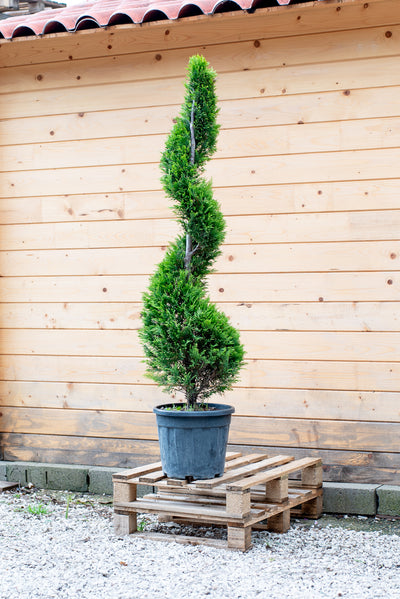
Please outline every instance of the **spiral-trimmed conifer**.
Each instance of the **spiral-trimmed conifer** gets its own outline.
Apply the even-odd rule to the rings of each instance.
[[[142,328],[139,332],[146,358],[147,374],[168,392],[179,391],[184,393],[188,407],[194,408],[214,394],[220,394],[232,387],[243,364],[244,351],[237,330],[229,324],[227,316],[211,303],[207,295],[206,278],[220,252],[219,248],[225,237],[225,222],[217,202],[213,197],[211,183],[203,178],[205,164],[215,151],[219,127],[216,122],[217,104],[215,89],[216,73],[202,56],[193,56],[189,62],[185,98],[180,114],[167,140],[165,150],[161,158],[162,182],[165,192],[174,201],[174,210],[183,231],[169,247],[164,258],[151,278],[148,291],[143,295]]]

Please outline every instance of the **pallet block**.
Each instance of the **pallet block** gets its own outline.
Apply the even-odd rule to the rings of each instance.
[[[116,534],[121,535],[137,531],[137,512],[158,514],[160,522],[172,521],[189,523],[222,525],[227,527],[227,542],[191,537],[178,541],[192,544],[208,544],[246,551],[251,547],[251,529],[263,529],[283,533],[289,529],[291,511],[300,507],[302,516],[318,518],[322,511],[322,462],[320,458],[304,458],[296,460],[291,456],[281,455],[270,457],[264,454],[252,454],[243,456],[239,453],[227,453],[224,474],[218,478],[190,482],[168,478],[163,474],[160,462],[118,473],[113,476],[114,494],[114,526]],[[158,491],[137,499],[137,485],[153,485]],[[144,537],[177,541],[178,535],[140,534]],[[301,472],[301,481],[289,480],[289,476]]]
[[[18,488],[19,483],[16,482],[0,481],[0,492],[5,491],[11,490],[16,488],[17,486]]]

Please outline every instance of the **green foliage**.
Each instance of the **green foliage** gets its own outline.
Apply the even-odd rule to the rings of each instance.
[[[211,182],[203,180],[204,166],[215,150],[219,126],[216,122],[217,104],[215,89],[216,75],[202,56],[193,56],[189,63],[185,99],[179,116],[166,143],[165,150],[161,158],[162,181],[165,192],[174,201],[174,210],[184,232],[168,248],[166,255],[151,279],[148,292],[144,294],[143,325],[140,334],[146,356],[147,374],[167,391],[184,391],[188,407],[204,401],[215,393],[219,394],[231,388],[243,363],[244,351],[237,332],[229,323],[227,317],[208,299],[205,280],[220,252],[219,248],[225,237],[225,223],[217,201],[213,198]]]
[[[46,506],[40,503],[36,505],[28,505],[27,509],[30,514],[38,516],[46,515],[48,514],[48,510]]]

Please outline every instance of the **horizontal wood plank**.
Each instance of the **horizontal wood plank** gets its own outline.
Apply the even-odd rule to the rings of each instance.
[[[319,63],[261,69],[240,71],[241,85],[237,85],[237,72],[219,74],[217,85],[218,96],[221,101],[240,98],[266,97],[328,91],[391,86],[399,84],[398,63],[398,56],[386,56],[375,58],[330,62],[325,63],[323,69]],[[80,93],[76,94],[76,88],[72,86],[46,90],[38,90],[0,94],[0,109],[4,118],[24,117],[37,115],[66,113],[134,107],[180,104],[182,100],[182,75],[161,79],[133,81],[129,80],[112,82],[114,77],[113,61],[104,72],[105,82],[98,85],[87,84],[84,77],[78,80]],[[190,55],[190,51],[186,56],[186,62]]]
[[[328,302],[397,301],[399,297],[400,279],[396,273],[383,271],[382,272],[314,273],[297,273],[296,275],[284,273],[270,274],[214,274],[209,277],[209,292],[212,301],[221,302],[249,303],[256,302],[276,302],[280,303],[330,301]],[[148,277],[143,275],[122,276],[105,276],[27,277],[3,277],[0,292],[0,301],[11,302],[129,302],[140,302],[148,284]]]
[[[83,140],[95,138],[99,139],[113,137],[156,135],[168,133],[173,124],[173,120],[179,110],[179,104],[154,107],[140,107],[101,111],[79,111],[63,114],[50,114],[27,116],[8,119],[3,121],[0,133],[0,145],[15,144],[73,141],[79,138]]]
[[[259,460],[255,463],[248,464],[228,471],[218,478],[200,480],[195,482],[195,486],[200,489],[204,488],[208,489],[212,489],[222,484],[231,483],[248,475],[263,470],[284,464],[293,460],[291,456],[281,455]]]
[[[244,205],[249,206],[252,214],[276,214],[349,211],[360,211],[398,209],[399,205],[398,193],[399,179],[392,180],[335,182],[331,183],[297,184],[254,186],[221,187],[214,189],[214,195],[221,205],[223,213],[227,216],[242,216],[244,212]],[[64,196],[50,196],[23,198],[0,198],[0,223],[7,224],[39,223],[116,220],[124,219],[135,220],[150,218],[171,218],[171,206],[161,190],[150,192],[125,192]]]
[[[11,461],[29,461],[34,462],[84,464],[127,469],[145,465],[160,459],[158,441],[128,440],[93,437],[79,437],[79,444],[76,437],[62,436],[50,434],[41,435],[2,433],[2,442],[5,452],[4,459]]]
[[[327,449],[361,451],[397,451],[397,438],[400,425],[395,423],[304,420],[296,419],[252,418],[237,416],[232,419],[230,442],[236,444],[267,444],[284,447],[298,447],[314,449]],[[53,434],[66,435],[80,435],[84,429],[87,436],[133,439],[157,440],[157,432],[154,414],[136,412],[128,413],[113,412],[22,408],[13,408],[3,407],[2,412],[2,430],[6,433],[19,433],[42,434],[51,430]]]
[[[150,464],[132,469],[121,471],[113,475],[113,482],[118,480],[122,481],[126,481],[139,476],[152,472],[161,468],[161,461]]]
[[[159,246],[168,244],[179,232],[179,225],[171,219],[149,219],[140,221],[120,221],[35,224],[4,226],[0,227],[0,232],[4,234],[3,249],[37,249],[47,247],[67,249],[77,247],[88,249],[95,246],[105,248],[114,246],[125,247]]]
[[[240,330],[276,331],[280,330],[299,331],[366,331],[387,332],[400,331],[399,302],[392,302],[315,302],[311,304],[287,303],[218,303],[218,307],[227,314],[234,326]],[[139,329],[142,325],[140,303],[45,303],[3,303],[0,312],[0,328],[13,328],[89,329]]]
[[[400,334],[395,332],[329,332],[309,331],[305,332],[281,331],[270,331],[267,336],[264,331],[245,331],[240,334],[248,359],[303,360],[354,361],[377,361],[381,362],[400,361]],[[11,354],[24,354],[82,356],[143,357],[143,350],[136,330],[98,330],[16,329],[3,329],[0,353]]]
[[[301,243],[289,244],[227,245],[221,247],[222,254],[215,264],[215,272],[222,273],[311,272],[400,270],[400,240],[386,241],[329,243],[325,242]],[[165,256],[166,245],[161,247],[77,249],[59,250],[37,250],[10,252],[0,250],[0,276],[17,276],[116,275],[140,274],[150,275]],[[396,217],[391,230],[395,235]],[[390,236],[390,227],[387,227],[386,235]],[[375,222],[378,236],[379,222]],[[257,236],[257,232],[249,232],[249,235]],[[384,220],[390,221],[390,212]],[[374,222],[373,213],[370,220]],[[382,223],[382,230],[386,229]],[[303,236],[308,234],[302,231]],[[323,232],[317,234],[323,236]]]
[[[399,406],[400,392],[331,391],[307,389],[278,389],[237,387],[216,400],[226,402],[235,407],[235,413],[240,416],[280,417],[283,413],[288,418],[373,421],[400,422],[400,411]],[[171,398],[154,385],[104,384],[97,383],[13,381],[0,381],[0,390],[3,405],[9,407],[53,408],[111,411],[115,410],[137,412],[152,411],[153,407],[164,402],[183,400],[181,393]]]
[[[306,153],[383,148],[395,148],[400,146],[400,118],[303,124],[303,126],[293,125],[222,130],[219,136],[216,158],[235,158],[243,156],[267,156]],[[0,168],[0,172],[91,166],[133,163],[139,164],[158,161],[165,146],[166,135],[141,135],[103,138],[100,144],[98,139],[67,141],[55,141],[48,143],[3,146],[4,156]]]
[[[233,325],[240,330],[284,330],[299,331],[303,330],[346,331],[400,331],[400,318],[398,302],[327,302],[321,302],[310,304],[299,304],[259,303],[243,302],[237,304],[231,303],[219,304],[221,308],[230,318]]]
[[[400,219],[400,209],[333,213],[282,214],[230,216],[226,218],[228,246],[237,245],[257,244],[354,241],[391,240],[399,241]],[[148,219],[146,220],[133,220],[37,224],[5,225],[0,226],[0,250],[64,249],[127,248],[157,247],[157,251],[145,250],[150,255],[146,275],[154,269],[154,261],[161,257],[160,246],[165,246],[181,233],[181,229],[173,219]],[[391,266],[398,255],[398,243],[393,243],[390,247],[386,246],[384,251],[390,259]],[[59,254],[65,262],[72,262],[76,253]],[[253,259],[257,261],[257,251],[263,251],[263,248],[252,248]],[[232,257],[232,248],[228,247],[228,261],[233,263]],[[36,256],[25,254],[25,259],[32,257],[32,263],[38,262]],[[362,253],[362,246],[354,246],[354,253]],[[286,248],[286,253],[293,254],[297,248]],[[352,246],[345,246],[346,253],[350,255]],[[141,274],[131,265],[131,273]],[[87,253],[88,261],[95,255]],[[307,248],[299,248],[299,252],[306,252]],[[232,264],[236,272],[240,267]],[[337,247],[338,254],[340,259],[340,247]],[[268,272],[268,265],[262,272]],[[390,258],[391,254],[396,254],[395,258]],[[342,256],[342,263],[346,262]]]
[[[0,312],[0,328],[22,328],[99,329],[138,329],[141,325],[141,315],[142,303],[111,303],[86,303],[82,304],[76,303],[3,303]]]
[[[295,472],[316,465],[321,465],[321,460],[317,458],[303,458],[279,467],[268,472],[261,473],[258,475],[251,476],[247,479],[242,481],[237,481],[233,484],[229,484],[227,488],[230,491],[241,491],[252,487],[261,484],[275,480],[281,476],[286,476],[286,477]]]
[[[400,385],[400,364],[396,362],[353,362],[269,360],[248,360],[245,367],[241,372],[240,383],[242,387],[263,388],[327,390],[382,391],[398,392]],[[66,356],[0,355],[0,380],[79,382],[121,384],[146,384],[147,380],[144,376],[145,366],[140,358]]]
[[[269,127],[273,138],[274,134],[270,127],[288,126],[294,140],[304,132],[304,125],[309,126],[308,132],[332,127],[326,122],[335,122],[337,130],[347,131],[352,127],[345,122],[350,120],[356,128],[361,129],[356,123],[358,119],[387,119],[399,117],[398,105],[395,100],[398,93],[398,86],[384,88],[353,89],[348,95],[348,90],[327,92],[322,94],[312,93],[266,97],[239,99],[219,100],[220,111],[218,119],[222,129],[221,134],[226,130],[254,127]],[[108,138],[168,134],[173,124],[173,120],[179,112],[179,103],[166,106],[126,107],[110,106],[104,111],[96,105],[88,106],[85,111],[80,108],[63,114],[56,113],[52,116],[50,107],[44,110],[44,114],[24,115],[3,120],[0,132],[0,145],[13,145],[73,141],[77,139],[86,140]],[[378,139],[386,124],[382,120],[377,130],[369,129],[370,135]],[[337,144],[344,143],[351,144],[351,140],[338,141],[337,134],[333,132],[333,139]],[[283,139],[279,143],[287,143]],[[386,130],[389,137],[390,131]]]
[[[169,501],[165,503],[159,501],[153,502],[151,495],[149,500],[143,498],[129,503],[119,502],[114,504],[115,513],[119,513],[123,514],[131,512],[165,513],[179,517],[181,515],[192,520],[200,522],[212,522],[218,524],[225,524],[228,522],[241,523],[243,519],[239,516],[226,516],[225,508],[218,506],[210,507],[205,505],[201,506],[197,505],[192,506],[183,502],[179,502]],[[246,519],[246,524],[260,520],[265,513],[262,509],[252,509]]]
[[[255,185],[319,182],[397,178],[399,173],[394,166],[400,158],[400,149],[380,149],[313,154],[313,160],[305,160],[303,155],[297,154],[283,156],[251,157],[212,160],[207,169],[207,176],[211,178],[216,186],[224,186],[228,180],[232,186]],[[64,194],[93,193],[127,191],[146,191],[160,189],[160,178],[158,164],[149,163],[140,165],[131,164],[101,167],[84,167],[70,169],[31,171],[28,180],[25,172],[11,172],[3,175],[0,188],[0,197],[18,197],[37,196],[42,194],[55,195],[62,189]]]
[[[69,463],[98,465],[112,467],[134,468],[159,459],[159,448],[158,441],[151,441],[120,439],[111,439],[95,437],[80,437],[78,445],[76,437],[57,435],[37,435],[9,433],[3,433],[4,460],[36,461],[51,463],[63,463],[67,459]],[[382,484],[400,484],[400,458],[398,453],[365,452],[353,451],[318,450],[295,448],[291,448],[289,452],[297,458],[308,456],[322,457],[324,467],[324,480],[342,480],[346,482],[368,482]],[[280,447],[229,445],[228,449],[240,450],[243,454],[267,449],[269,455],[276,455],[283,452]]]
[[[357,31],[340,31],[293,38],[264,39],[261,35],[256,46],[250,41],[238,42],[228,46],[220,43],[196,46],[190,48],[166,49],[156,58],[154,52],[137,52],[128,55],[125,50],[117,56],[114,52],[100,58],[89,58],[85,60],[68,60],[61,64],[57,62],[43,63],[38,69],[38,65],[25,65],[8,69],[3,78],[1,93],[21,92],[71,86],[79,88],[84,85],[108,83],[110,70],[113,74],[113,81],[121,82],[125,81],[167,78],[180,76],[186,67],[188,54],[203,54],[218,73],[256,69],[309,64],[342,60],[374,58],[394,55],[400,53],[399,33],[400,27],[393,25],[391,38],[386,36],[386,28],[361,29]]]

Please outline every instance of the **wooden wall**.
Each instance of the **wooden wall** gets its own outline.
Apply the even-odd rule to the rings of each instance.
[[[183,97],[183,77],[189,55],[202,52],[218,72],[221,129],[218,152],[208,169],[228,224],[228,234],[216,272],[209,279],[210,294],[240,329],[248,357],[240,384],[224,398],[236,406],[230,439],[233,447],[264,446],[271,453],[322,454],[326,480],[400,483],[400,319],[399,315],[400,213],[399,172],[400,150],[400,6],[396,0],[354,1],[257,10],[253,15],[237,13],[136,27],[132,26],[0,43],[0,275],[0,367],[1,445],[4,459],[122,466],[144,463],[158,454],[152,406],[164,399],[145,376],[138,336],[141,295],[155,266],[178,230],[160,187],[158,163],[163,144]]]

